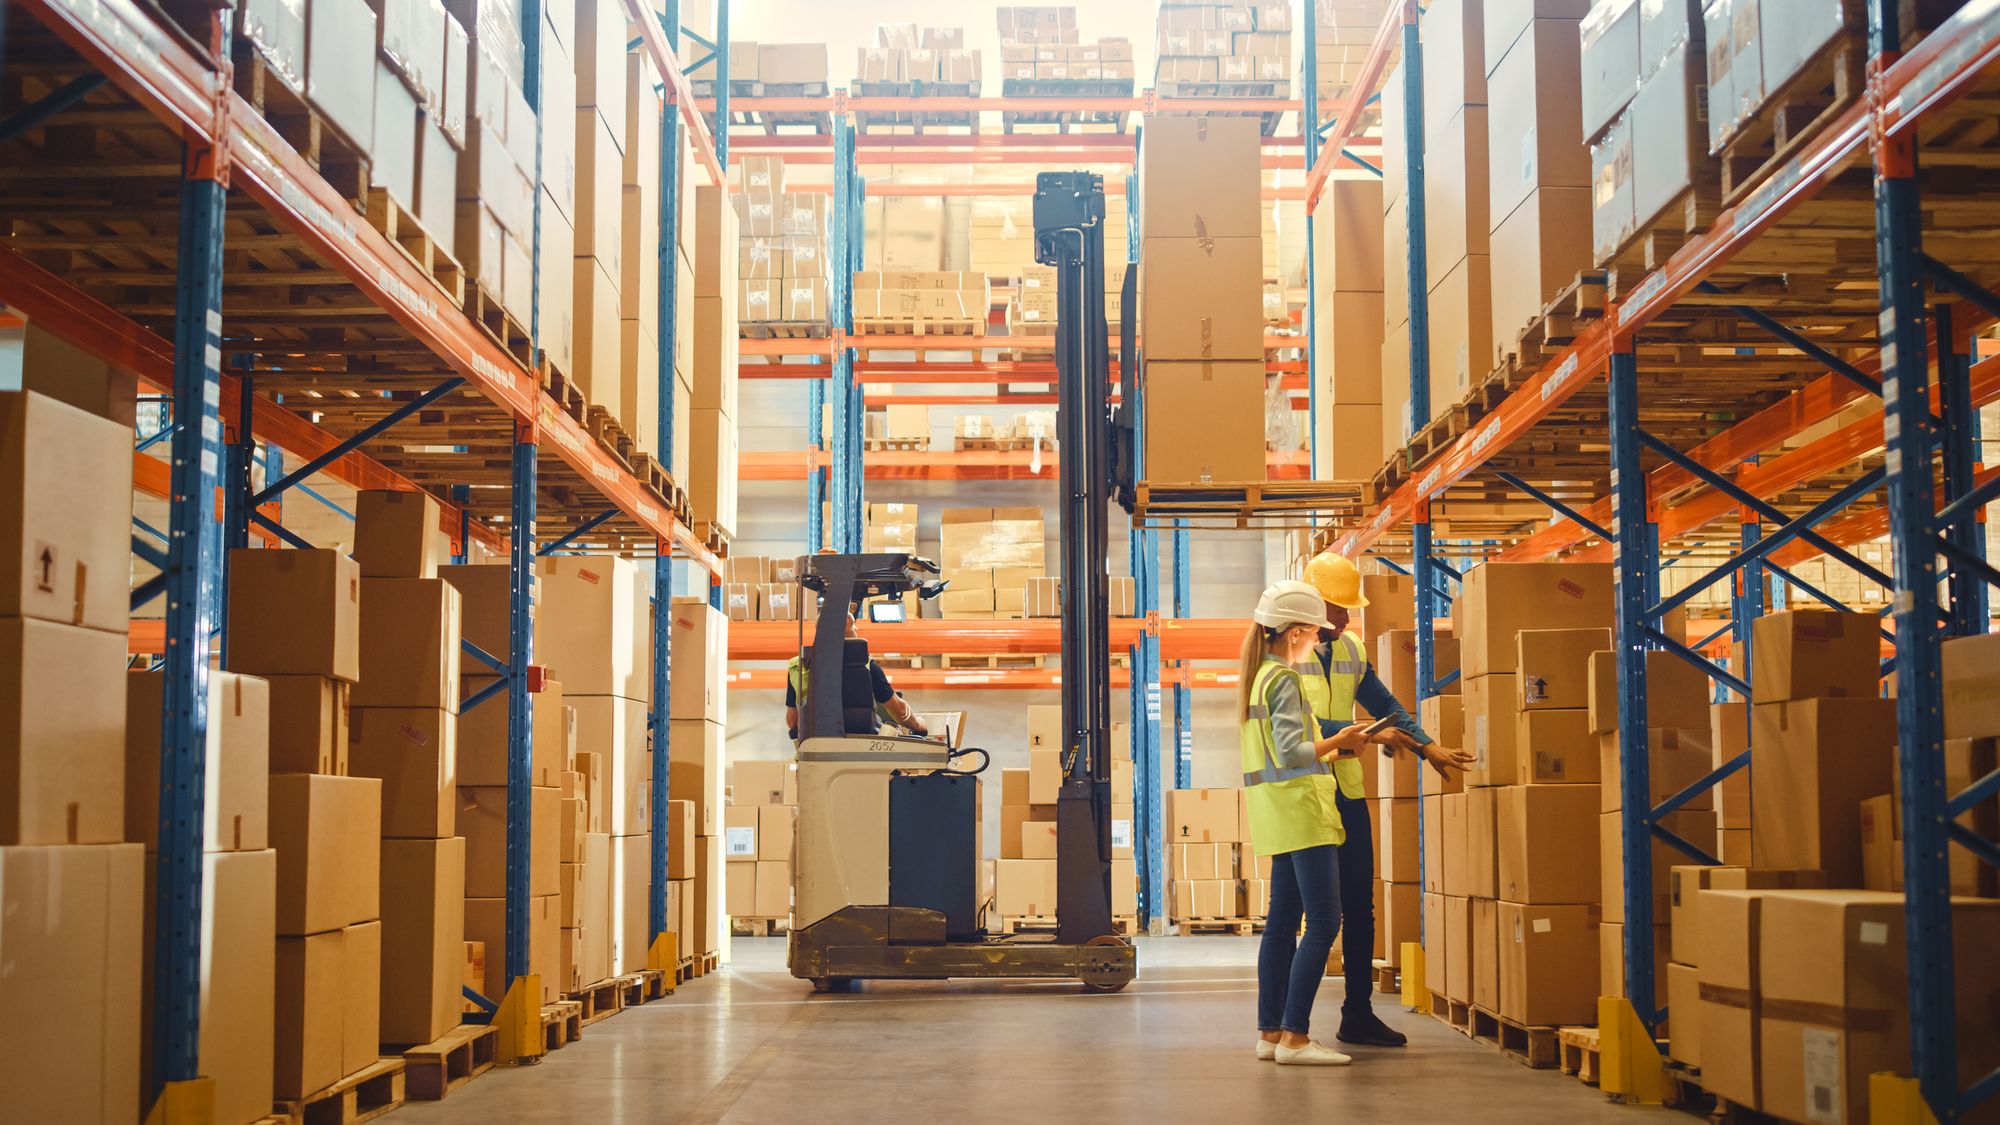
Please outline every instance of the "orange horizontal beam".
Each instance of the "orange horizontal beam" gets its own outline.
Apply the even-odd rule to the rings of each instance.
[[[1169,113],[1207,115],[1298,112],[1302,106],[1298,100],[1278,98],[1157,97],[1150,90],[1141,95],[1049,98],[994,96],[885,96],[848,94],[844,89],[820,96],[768,97],[730,97],[731,113],[955,113],[1019,112],[1114,113]],[[714,113],[714,99],[697,99],[696,105],[705,113]]]
[[[939,450],[914,451],[867,450],[863,455],[866,480],[1043,480],[1055,482],[1059,458],[1054,451],[1041,452],[1039,471],[1035,471],[1033,451]],[[804,481],[811,469],[824,467],[830,462],[826,453],[815,450],[792,451],[745,451],[738,455],[739,481]],[[1269,452],[1266,457],[1270,480],[1309,480],[1308,457],[1303,451]]]
[[[933,690],[1055,690],[1061,686],[1060,670],[1052,668],[997,669],[956,669],[924,668],[886,670],[898,689],[912,693]],[[1159,681],[1160,685],[1234,689],[1239,678],[1236,672],[1162,666]],[[785,670],[781,667],[732,668],[727,677],[729,687],[748,690],[777,690],[785,687]],[[1115,690],[1129,690],[1132,676],[1128,668],[1111,668],[1110,687]]]
[[[963,363],[860,361],[855,364],[857,383],[955,383],[978,384],[1001,383],[1053,383],[1057,375],[1052,361],[1002,361]],[[750,379],[794,379],[827,378],[832,374],[830,363],[776,363],[746,362],[739,365],[739,377]],[[1294,360],[1268,360],[1265,372],[1283,375],[1281,386],[1289,390],[1305,390],[1306,362]],[[1120,365],[1113,359],[1109,375],[1115,380],[1120,374]]]
[[[132,618],[128,624],[128,655],[163,654],[165,649],[164,620]]]
[[[1061,622],[1053,618],[1019,619],[922,619],[897,623],[862,623],[859,634],[869,641],[871,652],[919,655],[950,654],[1049,654],[1061,651]],[[1157,626],[1163,660],[1226,660],[1235,658],[1249,623],[1247,619],[1159,619]],[[809,641],[812,624],[795,621],[732,621],[729,630],[729,657],[736,660],[787,660],[799,653],[802,632]],[[1114,618],[1110,620],[1109,648],[1121,653],[1149,631],[1145,618]]]
[[[133,455],[133,485],[136,491],[163,500],[169,498],[171,490],[171,467],[167,462],[135,451]],[[278,536],[262,526],[253,522],[249,529],[250,533],[270,545],[278,545]],[[215,490],[216,521],[221,523],[224,504],[223,489],[218,485]],[[279,509],[275,502],[260,506],[260,511],[274,519],[278,519]]]
[[[739,355],[758,357],[830,356],[835,348],[843,346],[858,350],[913,351],[921,352],[944,351],[952,352],[998,350],[1053,352],[1055,339],[1053,335],[981,335],[844,335],[838,338],[822,337],[741,338],[739,342]],[[1265,350],[1305,348],[1308,340],[1302,335],[1265,334],[1263,345]]]

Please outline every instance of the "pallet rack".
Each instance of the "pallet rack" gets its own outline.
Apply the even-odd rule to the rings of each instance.
[[[1972,336],[2000,318],[2000,299],[1984,282],[2000,263],[1975,238],[1978,178],[1962,171],[1990,154],[1970,97],[2000,87],[2000,2],[1973,0],[1906,49],[1895,4],[1871,0],[1867,90],[1643,279],[1618,278],[1615,300],[1466,432],[1395,480],[1362,515],[1331,521],[1317,543],[1348,553],[1408,554],[1417,590],[1419,693],[1437,694],[1431,626],[1458,575],[1433,527],[1449,523],[1454,552],[1511,560],[1606,558],[1615,564],[1624,840],[1625,978],[1632,1008],[1649,1029],[1663,1016],[1654,979],[1650,843],[1656,837],[1703,863],[1714,857],[1661,828],[1660,819],[1753,761],[1749,750],[1655,807],[1647,798],[1645,649],[1671,650],[1747,700],[1746,683],[1659,628],[1662,617],[1707,584],[1735,580],[1732,621],[1707,640],[1747,645],[1766,579],[1838,605],[1785,568],[1823,554],[1890,588],[1897,689],[1913,1085],[1938,1121],[1954,1121],[2000,1092],[2000,1072],[1958,1074],[1947,851],[1953,844],[2000,864],[2000,847],[1952,823],[1956,814],[2000,792],[1999,773],[1956,795],[1943,789],[1939,642],[1989,628],[1986,585],[2000,576],[1985,560],[1977,513],[2000,494],[1995,472],[1976,465],[1977,408],[2000,397],[2000,362],[1982,357]],[[1421,55],[1417,5],[1405,0],[1389,9],[1358,80],[1328,130],[1335,149],[1352,133],[1400,42],[1409,144],[1411,398],[1416,428],[1430,417],[1423,252]],[[1661,553],[1734,518],[1727,560],[1675,595],[1660,597]],[[1455,515],[1467,495],[1479,506],[1525,499],[1556,514],[1539,530],[1512,513]],[[1758,456],[1874,394],[1883,405],[1772,457]],[[1886,533],[1895,552],[1893,575],[1857,560],[1845,547]],[[1322,193],[1329,169],[1322,150],[1308,179],[1309,209]],[[1873,261],[1843,261],[1835,243],[1871,241]],[[1950,238],[1950,263],[1924,252],[1925,231]],[[1931,352],[1937,352],[1938,387],[1930,388]],[[1920,166],[1946,170],[1923,183]]]
[[[528,971],[529,701],[533,560],[556,550],[652,555],[662,604],[671,598],[675,557],[716,574],[721,564],[684,521],[672,483],[634,470],[561,408],[540,379],[533,315],[525,342],[492,338],[433,282],[419,262],[366,221],[350,193],[337,189],[232,87],[228,26],[211,16],[208,36],[194,39],[175,33],[133,0],[38,0],[17,7],[5,60],[53,89],[0,130],[0,144],[27,145],[0,203],[45,233],[22,233],[0,252],[0,296],[41,328],[104,361],[134,373],[172,408],[170,436],[149,438],[135,455],[135,484],[171,506],[164,550],[134,535],[134,552],[162,573],[133,592],[134,608],[164,594],[165,622],[135,625],[132,649],[161,656],[167,703],[162,737],[160,875],[154,935],[156,1071],[173,1102],[195,1076],[200,1010],[201,778],[204,775],[206,687],[212,642],[225,644],[226,549],[247,545],[250,534],[309,547],[275,518],[277,498],[317,472],[363,489],[429,490],[445,509],[461,561],[471,539],[507,548],[513,570],[510,651],[467,653],[497,671],[510,702],[506,941],[509,979]],[[667,0],[663,24],[638,0],[627,3],[674,108],[662,116],[661,385],[671,387],[677,177],[682,128],[713,183],[721,181],[726,138],[712,140],[696,113],[676,56],[678,3]],[[78,164],[54,166],[37,149],[51,123],[89,122],[117,140]],[[38,252],[116,255],[117,270],[104,270],[120,308],[94,294],[82,269],[60,276],[33,259]],[[664,933],[667,831],[656,823],[653,837],[652,935]],[[525,2],[526,84],[531,106],[539,92],[541,4]],[[258,285],[325,285],[318,300],[259,306]],[[666,800],[667,716],[653,709],[655,803]],[[668,699],[666,614],[656,614],[655,701]],[[266,485],[252,491],[258,439],[271,445]],[[143,446],[169,440],[172,454],[164,479]],[[130,204],[177,197],[177,219]],[[671,441],[672,394],[662,394],[662,440]],[[121,295],[172,290],[171,307]],[[285,256],[281,278],[259,256]],[[350,353],[374,357],[366,367],[344,363]],[[304,461],[284,473],[281,450]]]

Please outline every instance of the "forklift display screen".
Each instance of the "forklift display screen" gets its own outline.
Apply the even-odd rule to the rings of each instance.
[[[868,605],[869,621],[877,623],[901,623],[906,620],[905,607],[899,602],[878,602]]]

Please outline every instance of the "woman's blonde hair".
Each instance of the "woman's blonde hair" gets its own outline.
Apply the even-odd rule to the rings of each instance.
[[[1239,721],[1248,721],[1255,681],[1262,664],[1268,655],[1271,630],[1259,624],[1253,622],[1246,633],[1240,651],[1238,695]]]

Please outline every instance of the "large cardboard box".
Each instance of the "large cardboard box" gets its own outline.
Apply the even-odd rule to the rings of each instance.
[[[129,617],[131,485],[128,466],[133,438],[132,429],[38,393],[11,390],[0,394],[0,517],[0,617],[20,616],[123,634]]]
[[[263,850],[205,856],[202,934],[203,981],[199,1061],[201,1074],[215,1080],[216,1121],[252,1121],[270,1112],[272,1099],[273,1045],[269,1030],[275,1015],[275,969],[274,917],[277,868],[275,852]],[[147,992],[151,995],[153,969],[149,952]],[[152,1039],[148,1027],[143,1037],[148,1048]],[[151,1062],[141,1061],[150,1078]]]
[[[726,532],[734,532],[737,516],[737,485],[738,429],[735,421],[724,412],[696,408],[691,415],[691,473],[690,502],[696,519],[706,521]]]
[[[375,778],[282,774],[269,778],[270,844],[278,853],[277,932],[281,937],[319,934],[379,918],[379,863],[355,862],[355,857],[377,856],[380,844],[382,783]]]
[[[1647,651],[1645,665],[1648,728],[1697,729],[1707,725],[1710,705],[1710,682],[1705,674],[1672,652]],[[1618,730],[1619,710],[1616,653],[1607,649],[1589,654],[1588,691],[1591,733],[1599,734]]]
[[[1423,96],[1427,142],[1436,139],[1444,119],[1464,105],[1485,106],[1487,99],[1483,0],[1445,0],[1424,12]]]
[[[1531,905],[1502,901],[1499,906],[1501,1016],[1529,1025],[1588,1024],[1595,1019],[1597,1005],[1598,909],[1595,904]]]
[[[1481,787],[1465,790],[1463,824],[1467,885],[1470,895],[1482,898],[1500,898],[1498,863],[1499,804],[1505,788]]]
[[[1494,156],[1488,172],[1492,222],[1496,230],[1541,188],[1583,189],[1589,184],[1589,150],[1582,144],[1580,39],[1576,19],[1535,19],[1492,68],[1488,91],[1489,150]],[[1573,244],[1582,250],[1583,231],[1572,228]],[[1585,196],[1577,196],[1576,203],[1586,208]],[[1505,331],[1513,326],[1495,325]]]
[[[1326,232],[1325,237],[1315,239],[1316,266],[1315,279],[1322,293],[1346,294],[1381,293],[1386,283],[1404,283],[1400,275],[1391,282],[1384,273],[1384,188],[1381,180],[1366,178],[1329,180],[1315,213],[1316,230]]]
[[[1665,995],[1669,1011],[1685,1013],[1683,1017],[1670,1023],[1668,1053],[1671,1058],[1690,1067],[1702,1067],[1699,971],[1692,965],[1670,962],[1665,969]]]
[[[1448,995],[1448,950],[1445,897],[1439,893],[1427,892],[1422,895],[1423,936],[1421,940],[1425,954],[1425,973],[1424,986],[1428,991],[1441,995]]]
[[[0,1036],[0,1118],[13,1121],[133,1122],[140,1102],[140,1027],[147,1014],[140,1003],[144,900],[144,849],[137,844],[97,846],[0,846],[0,850],[0,951],[8,968],[0,977],[0,1011],[62,1013],[59,1021],[12,1020]]]
[[[1442,841],[1442,892],[1451,897],[1467,897],[1472,891],[1471,856],[1466,807],[1467,794],[1445,794],[1441,800],[1438,824]]]
[[[1252,481],[1266,478],[1263,362],[1254,361],[1150,362],[1147,368],[1147,478],[1156,481]]]
[[[1554,563],[1494,563],[1468,570],[1460,599],[1454,604],[1454,633],[1461,638],[1461,661],[1467,677],[1516,672],[1518,649],[1515,635],[1523,629],[1607,629],[1614,620],[1613,577],[1610,564]]]
[[[1941,671],[1945,732],[1946,739],[1975,738],[2000,735],[2000,643],[1991,639],[1991,633],[1945,640],[1941,653]]]
[[[569,694],[618,696],[643,702],[651,699],[650,614],[648,606],[652,588],[652,565],[603,556],[550,556],[537,560],[539,602],[535,658],[552,669]],[[687,671],[700,673],[698,664]]]
[[[1462,257],[1434,275],[1429,300],[1430,395],[1433,417],[1463,400],[1475,382],[1484,378],[1492,368],[1493,338],[1490,260],[1485,252]]]
[[[718,841],[711,837],[701,836],[696,839],[697,868],[700,874],[695,882],[697,890],[695,914],[695,931],[692,944],[694,952],[709,952],[723,949],[728,930],[727,917],[721,901],[724,863]]]
[[[798,800],[796,764],[790,760],[769,759],[765,760],[739,760],[729,765],[731,803],[738,805],[795,805]]]
[[[1470,902],[1470,924],[1474,939],[1475,958],[1472,968],[1472,1003],[1490,1012],[1498,1012],[1501,1007],[1501,960],[1499,915],[1501,904],[1489,898],[1472,898]]]
[[[1408,628],[1375,630],[1372,666],[1383,682],[1408,712],[1418,713],[1420,709],[1416,681],[1416,630]],[[1433,678],[1442,678],[1459,669],[1459,650],[1457,641],[1447,626],[1439,625],[1433,629]],[[1440,689],[1443,695],[1461,694],[1461,679],[1455,678]]]
[[[1625,907],[1624,842],[1622,812],[1599,813],[1600,900],[1605,921],[1623,924],[1628,921]],[[1651,911],[1654,923],[1664,923],[1670,919],[1673,896],[1673,865],[1688,858],[1686,854],[1649,834]],[[1697,847],[1708,849],[1716,837],[1713,811],[1680,809],[1664,818],[1661,826]]]
[[[1494,218],[1505,216],[1492,210],[1488,189],[1488,109],[1484,106],[1438,109],[1445,119],[1427,143],[1425,197],[1427,209],[1427,265],[1433,288],[1456,264],[1470,257],[1483,258],[1490,252],[1490,233]]]
[[[1468,1003],[1472,1001],[1479,935],[1473,925],[1473,913],[1470,899],[1458,896],[1443,896],[1443,909],[1446,963],[1445,994],[1451,999]]]
[[[1419,879],[1420,843],[1417,824],[1418,802],[1415,797],[1405,798],[1379,799],[1372,802],[1373,821],[1378,827],[1382,846],[1376,858],[1376,867],[1381,880],[1392,883],[1416,884]]]
[[[1257,238],[1262,235],[1259,131],[1254,118],[1160,117],[1148,122],[1139,156],[1142,238]]]
[[[1712,767],[1706,732],[1701,730],[1652,729],[1647,732],[1647,752],[1649,767],[1650,800],[1656,804],[1677,793],[1708,774]],[[1611,812],[1622,808],[1622,743],[1619,735],[1614,732],[1597,736],[1599,749],[1600,811]],[[1715,805],[1714,790],[1700,792],[1681,807],[1689,809],[1710,809]]]
[[[458,794],[457,828],[465,840],[465,895],[469,898],[504,898],[506,890],[507,792],[505,787],[459,787]],[[560,789],[530,787],[530,838],[529,883],[531,896],[555,895],[559,892],[560,858]]]
[[[606,804],[601,810],[604,829],[613,835],[632,835],[648,831],[651,821],[651,758],[648,754],[647,706],[642,702],[613,696],[565,696],[575,716],[577,743],[604,755]]]
[[[454,835],[457,804],[456,717],[447,711],[428,708],[356,708],[351,717],[350,767],[355,776],[381,779],[381,834],[385,837],[436,838]]]
[[[445,535],[437,502],[424,492],[366,490],[356,493],[355,505],[354,558],[364,578],[437,578],[437,568],[449,561],[449,540]]]
[[[1612,638],[1609,628],[1579,629],[1525,629],[1517,633],[1517,666],[1522,697],[1521,710],[1588,709],[1592,699],[1590,673],[1593,653],[1610,648]]]
[[[1599,891],[1599,851],[1596,795],[1586,786],[1556,785],[1524,785],[1504,790],[1499,798],[1497,819],[1499,896],[1505,901],[1533,904],[1571,904],[1596,902]]]
[[[320,1090],[341,1078],[345,1040],[345,990],[350,983],[346,962],[347,931],[344,927],[302,936],[279,936],[276,943],[273,1095],[278,1098],[295,1098]],[[372,992],[380,982],[371,980],[365,986]]]
[[[357,564],[336,550],[237,550],[230,552],[228,589],[229,651],[232,670],[256,674],[305,674],[326,676],[355,684],[360,678],[361,580]]]
[[[1715,1095],[1747,1107],[1760,1106],[1759,1023],[1760,906],[1770,891],[1700,890],[1698,1034],[1704,1046],[1704,1087]]]
[[[1526,711],[1517,716],[1516,741],[1516,781],[1521,784],[1560,783],[1596,783],[1600,782],[1599,739],[1588,732],[1588,712],[1582,709]],[[1617,778],[1605,779],[1615,786]]]
[[[1719,768],[1748,750],[1750,707],[1745,701],[1711,704],[1710,738],[1712,767]],[[1750,826],[1750,771],[1747,767],[1739,769],[1716,786],[1713,792],[1719,823],[1722,828],[1748,830]]]
[[[457,784],[471,786],[506,785],[508,770],[508,696],[504,690],[456,717]],[[561,774],[568,766],[564,758],[575,738],[573,708],[566,708],[562,683],[552,678],[543,681],[543,690],[530,695],[531,760],[530,775],[532,785],[559,786]],[[461,697],[468,698],[491,683],[493,676],[468,674],[462,677]]]
[[[1812,697],[1876,697],[1878,690],[1882,635],[1880,619],[1874,613],[1843,613],[1821,608],[1810,608],[1763,615],[1753,623],[1752,645],[1756,656],[1752,672],[1753,700],[1761,705]]]
[[[650,904],[651,868],[650,838],[646,836],[613,836],[606,839],[607,856],[613,868],[608,884],[609,894],[605,923],[610,928],[605,974],[634,971],[645,966],[650,946]],[[682,934],[683,944],[696,935]],[[698,854],[691,865],[700,870]],[[702,878],[709,878],[704,870]]]
[[[690,802],[696,836],[712,836],[720,834],[724,803],[723,728],[716,723],[676,719],[670,724],[669,795],[671,800]]]
[[[1147,327],[1147,361],[1256,360],[1262,355],[1264,319],[1261,312],[1262,246],[1260,237],[1147,237],[1141,263],[1141,320]],[[1203,278],[1200,286],[1189,285],[1190,278]]]
[[[1051,916],[1055,913],[1056,893],[1056,862],[1051,859],[1001,859],[996,861],[994,910],[1004,917]]]
[[[727,663],[721,656],[727,652],[728,619],[701,598],[676,597],[671,607],[672,619],[670,623],[672,668],[670,712],[674,720],[705,719],[718,725],[727,721],[725,690]]]
[[[459,1022],[459,965],[464,937],[465,841],[459,836],[433,840],[384,839],[381,844],[382,916],[380,1043],[397,1045],[430,1043]]]
[[[1599,943],[1599,995],[1629,997],[1624,944],[1627,927],[1622,923],[1605,920],[1598,925]],[[1665,997],[1670,939],[1669,926],[1662,921],[1654,926],[1654,984],[1656,1002]],[[1663,1030],[1672,1031],[1671,1022],[1660,1025]],[[1693,1010],[1691,1005],[1680,1011],[1689,1012]]]
[[[484,961],[484,985],[478,991],[497,1002],[504,997],[509,985],[505,960],[506,903],[503,898],[468,898],[464,900],[465,941],[484,945],[487,952]],[[542,977],[542,1003],[549,1003],[559,998],[560,908],[557,895],[531,897],[528,903],[529,953],[529,971]]]
[[[1464,721],[1469,730],[1466,747],[1475,755],[1475,762],[1464,781],[1471,786],[1508,784],[1517,779],[1518,690],[1514,673],[1468,677],[1463,695]]]
[[[436,708],[455,714],[459,703],[461,598],[454,586],[439,578],[363,578],[362,585],[361,646],[361,680],[353,688],[351,700],[353,707]]]
[[[1240,789],[1194,789],[1167,791],[1166,818],[1170,843],[1231,843],[1240,841]]]
[[[1824,869],[1833,885],[1861,886],[1863,874],[1858,803],[1891,788],[1896,746],[1896,700],[1824,698],[1754,705],[1752,743],[1757,748],[1751,781],[1755,815],[1752,822],[1752,848],[1760,867]],[[1758,667],[1765,659],[1759,649]]]
[[[269,718],[268,733],[268,768],[271,773],[299,772],[341,775],[347,774],[350,686],[344,682],[320,676],[266,676]]]
[[[17,841],[38,843],[131,841],[158,851],[163,674],[134,672],[127,675],[126,752],[122,770],[91,760],[89,742],[64,746],[60,769],[51,772],[79,788],[67,804],[23,787],[24,807],[69,814],[44,827],[59,831],[65,818],[77,840],[34,839]],[[209,672],[202,837],[205,852],[260,851],[268,847],[269,720],[268,687],[262,679],[217,670]],[[99,822],[104,803],[123,793],[124,833]]]
[[[1444,875],[1447,826],[1443,809],[1443,794],[1428,793],[1420,798],[1424,829],[1420,836],[1423,866],[1423,890],[1427,895],[1442,893]]]

